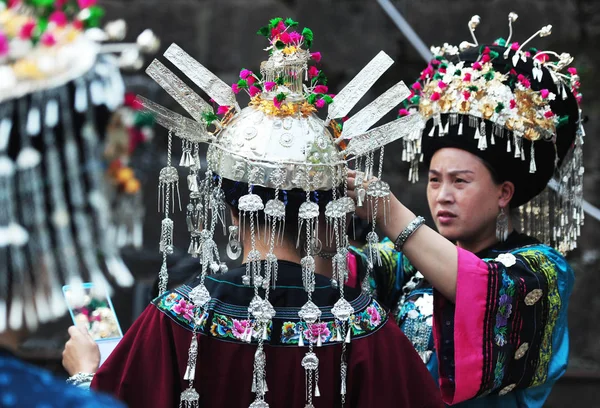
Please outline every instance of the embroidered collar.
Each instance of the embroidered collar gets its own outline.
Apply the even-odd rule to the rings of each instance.
[[[280,263],[280,274],[286,277],[277,281],[284,284],[272,289],[270,297],[276,311],[276,315],[265,333],[252,332],[252,341],[256,341],[259,335],[272,345],[298,345],[301,335],[305,344],[309,342],[326,345],[342,342],[340,325],[331,312],[331,306],[320,307],[322,313],[320,322],[313,324],[311,330],[298,317],[298,312],[307,298],[302,287],[300,266],[292,263]],[[215,337],[224,341],[243,342],[243,337],[252,323],[247,313],[247,306],[253,295],[253,288],[241,285],[241,277],[245,272],[244,268],[238,268],[223,275],[208,277],[205,282],[212,298],[205,313],[200,317],[198,330],[200,334]],[[352,338],[360,338],[371,334],[383,326],[387,318],[387,312],[372,298],[349,288],[347,298],[355,311],[350,320]],[[190,331],[194,329],[193,314],[193,306],[189,301],[189,294],[194,287],[193,283],[189,285],[184,285],[155,299],[153,303],[158,309],[176,323]],[[313,301],[318,305],[329,305],[334,304],[339,292],[331,287],[326,276],[316,275],[316,289],[313,295]]]

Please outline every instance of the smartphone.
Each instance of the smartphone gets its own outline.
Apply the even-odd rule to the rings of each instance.
[[[70,314],[75,326],[85,328],[99,347],[101,357],[100,366],[106,360],[123,336],[114,308],[109,295],[106,291],[94,287],[93,283],[83,283],[81,287],[63,286],[63,293],[67,303]]]

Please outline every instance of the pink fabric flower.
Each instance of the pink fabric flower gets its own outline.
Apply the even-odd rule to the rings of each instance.
[[[53,23],[60,27],[64,27],[67,23],[68,22],[67,17],[65,13],[61,11],[53,11],[49,17],[49,22]]]
[[[50,33],[46,32],[44,33],[43,33],[40,39],[41,43],[46,46],[49,47],[53,46],[56,44],[56,40],[54,36]]]
[[[313,92],[315,93],[322,94],[326,94],[328,90],[328,87],[324,85],[317,85],[316,87],[315,85]]]
[[[467,82],[471,81],[471,73],[465,73],[464,78],[463,76],[463,81]]]
[[[431,98],[430,96],[431,101],[435,101],[439,100],[441,96],[440,93],[436,92],[434,92],[431,96]]]
[[[249,93],[251,97],[253,97],[260,93],[261,91],[258,87],[254,86],[250,86],[248,90]]]
[[[421,83],[417,81],[418,82],[413,83],[411,87],[413,90],[417,91],[422,89]]]
[[[319,71],[315,66],[311,66],[308,71],[309,78],[313,78],[319,75]]]
[[[218,115],[222,115],[227,113],[230,109],[230,107],[228,106],[219,106],[217,112]]]
[[[278,25],[276,27],[280,32],[284,32],[286,29],[286,27],[283,21],[279,21]]]
[[[19,33],[19,37],[22,39],[30,39],[37,24],[33,21],[27,21],[21,28]]]
[[[336,94],[328,94],[331,98],[335,98],[336,96]]]
[[[316,62],[320,62],[322,57],[320,52],[314,52],[310,54],[312,59]]]
[[[518,42],[513,42],[510,47],[510,49],[514,51],[518,50],[520,46]]]
[[[303,36],[299,33],[295,31],[294,31],[289,34],[290,42],[295,43],[293,44],[298,44],[303,41]]]
[[[319,99],[315,102],[315,106],[318,108],[323,108],[326,104],[326,103],[323,99]]]
[[[478,62],[476,62],[472,64],[472,68],[476,70],[480,70],[482,69],[482,65]]]
[[[481,59],[482,63],[485,63],[490,62],[491,58],[489,54],[484,54]]]
[[[540,90],[541,97],[542,96],[544,99],[548,98],[549,92],[549,90],[547,89],[544,89]]]
[[[246,79],[253,74],[252,71],[246,69],[242,69],[240,72],[239,77],[242,79]]]
[[[240,89],[237,83],[233,83],[235,84],[231,84],[233,85],[231,86],[234,93],[237,94],[240,92]]]
[[[69,0],[55,0],[54,3],[54,7],[56,8],[60,8],[64,6],[67,2]]]
[[[509,70],[510,75],[517,75],[517,73],[515,69],[513,68],[511,68],[510,72]]]
[[[275,38],[281,33],[277,28],[273,28],[271,31],[271,38]]]
[[[398,115],[402,117],[407,116],[411,113],[407,110],[408,109],[403,108],[399,110]]]
[[[552,118],[554,115],[555,114],[551,111],[549,110],[545,112],[544,115],[545,118]]]
[[[470,98],[471,94],[471,92],[467,90],[464,90],[462,94],[465,100],[468,100]]]
[[[290,38],[290,34],[286,32],[284,32],[279,35],[279,40],[283,42],[285,44],[290,44],[291,40]]]
[[[526,51],[525,54],[525,56],[529,58],[530,56],[531,58],[531,53],[528,51]]]
[[[438,80],[438,84],[437,84],[440,89],[445,89],[447,86],[447,84],[440,80],[439,82]]]
[[[440,61],[436,59],[433,60],[429,63],[434,66],[436,66],[440,64]]]
[[[342,123],[347,122],[345,121],[349,120],[349,116],[344,116],[342,119]]]
[[[280,102],[276,97],[274,98],[273,99],[273,103],[276,108],[279,109],[281,108],[282,102]]]
[[[276,83],[271,81],[268,81],[264,83],[264,88],[268,93],[276,87]]]
[[[574,67],[570,67],[566,70],[572,75],[577,75],[577,69]]]
[[[428,78],[432,76],[434,71],[433,67],[430,63],[427,68],[421,72],[421,74],[420,79],[423,80]]]
[[[3,56],[7,54],[9,50],[9,43],[7,38],[5,34],[4,36],[4,33],[0,32],[0,56]]]
[[[192,303],[188,303],[183,299],[177,303],[173,305],[172,310],[176,313],[180,315],[185,319],[189,321],[192,321],[194,307]]]
[[[489,54],[491,50],[490,49],[490,48],[486,46],[483,51],[484,56],[485,55]]]
[[[96,4],[96,0],[78,0],[78,4],[81,10],[82,9],[88,8],[95,5]]]
[[[523,75],[521,74],[518,75],[518,80],[524,87],[529,88],[531,87],[530,81]]]
[[[254,84],[256,82],[256,78],[253,76],[248,76],[246,80],[248,85],[250,86]]]
[[[513,99],[511,99],[509,103],[510,109],[514,109],[516,106],[516,101]]]
[[[549,56],[548,55],[544,53],[540,53],[540,54],[536,56],[536,59],[543,63],[548,61],[549,60]]]

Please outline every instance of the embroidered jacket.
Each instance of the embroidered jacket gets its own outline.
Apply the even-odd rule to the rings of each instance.
[[[254,288],[242,285],[243,267],[221,275],[206,277],[205,284],[212,298],[206,311],[197,322],[198,353],[194,386],[200,397],[200,407],[247,408],[253,400],[252,385],[252,367],[258,336],[266,336],[265,344],[267,393],[266,400],[270,407],[301,408],[305,406],[305,372],[300,363],[311,341],[319,360],[318,384],[321,396],[315,399],[315,407],[341,407],[341,387],[340,368],[343,343],[347,349],[347,391],[345,407],[394,406],[422,408],[443,406],[437,387],[408,340],[394,323],[388,320],[388,313],[371,297],[347,287],[346,297],[355,310],[350,319],[351,339],[349,345],[340,335],[330,307],[339,299],[339,290],[332,288],[329,279],[316,274],[316,287],[311,300],[321,308],[321,320],[309,329],[298,319],[298,312],[306,300],[300,265],[279,261],[277,287],[270,291],[269,299],[277,312],[266,333],[252,333],[252,341],[247,343],[250,323],[247,307],[254,295]],[[114,393],[131,407],[176,407],[179,403],[179,395],[189,384],[183,380],[195,321],[192,317],[193,306],[187,297],[197,281],[158,297],[138,319],[94,377],[92,388]],[[299,346],[301,335],[304,347]],[[196,265],[195,275],[201,266]]]
[[[380,301],[393,309],[392,315],[418,351],[433,376],[437,379],[445,402],[463,407],[542,407],[555,381],[565,373],[568,357],[567,307],[574,280],[574,273],[563,256],[553,249],[527,236],[513,233],[507,241],[475,254],[459,249],[456,304],[449,302],[426,282],[403,254],[394,250],[392,242],[386,239],[378,245],[383,262],[375,271],[369,283]],[[355,253],[364,258],[366,254],[355,248]]]

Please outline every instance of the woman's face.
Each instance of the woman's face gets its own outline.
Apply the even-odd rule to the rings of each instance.
[[[430,166],[427,190],[428,202],[432,216],[440,234],[450,240],[458,242],[474,242],[486,240],[495,236],[496,220],[500,207],[507,207],[512,195],[512,184],[508,182],[497,185],[493,180],[490,172],[481,160],[476,156],[464,150],[453,148],[444,148],[437,151],[432,158]]]

